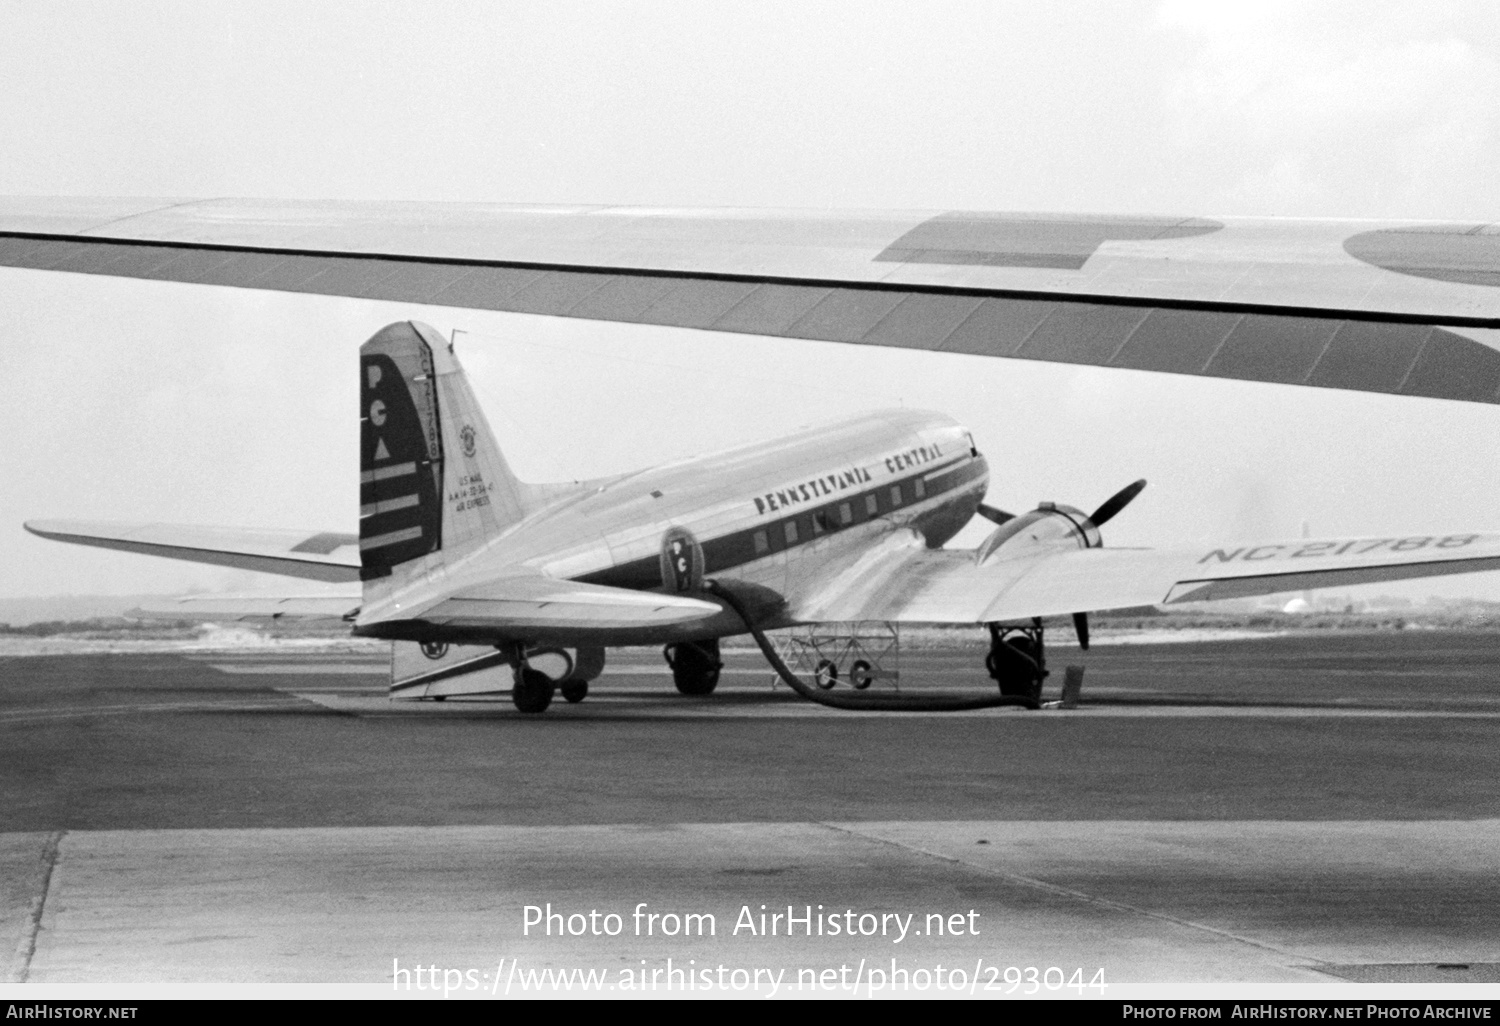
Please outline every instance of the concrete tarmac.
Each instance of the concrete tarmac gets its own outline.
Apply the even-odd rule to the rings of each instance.
[[[720,692],[704,700],[678,697],[650,653],[622,653],[585,702],[522,718],[503,700],[392,705],[382,697],[384,667],[368,655],[265,652],[26,658],[0,661],[0,953],[7,978],[38,983],[163,981],[391,983],[393,966],[474,969],[464,980],[524,987],[528,971],[595,968],[616,988],[667,965],[737,969],[780,970],[813,991],[844,966],[886,971],[961,967],[977,993],[1027,990],[1026,966],[1107,982],[1493,981],[1500,958],[1500,687],[1500,638],[1487,635],[1397,632],[1053,651],[1055,660],[1087,663],[1083,709],[918,716],[829,712],[777,689],[752,653],[733,654]],[[737,920],[761,907],[882,924],[886,935],[761,936]],[[981,686],[973,651],[903,652],[902,688]],[[527,905],[621,916],[619,935],[547,936],[525,926]],[[646,912],[713,915],[713,936],[635,935],[632,913],[643,902]]]

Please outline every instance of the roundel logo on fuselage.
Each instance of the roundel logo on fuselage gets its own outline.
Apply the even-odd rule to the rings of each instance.
[[[473,427],[468,424],[464,424],[460,431],[460,439],[463,451],[466,457],[470,457],[474,456],[476,449],[476,433]]]

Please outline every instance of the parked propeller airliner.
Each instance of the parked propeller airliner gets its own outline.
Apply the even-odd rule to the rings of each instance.
[[[1130,484],[1089,514],[1050,502],[1018,517],[984,506],[988,468],[969,433],[940,413],[881,411],[773,441],[611,479],[557,486],[517,482],[497,447],[450,348],[432,328],[393,323],[361,349],[361,514],[359,534],[67,522],[29,523],[34,533],[67,541],[361,586],[344,597],[189,597],[168,610],[182,616],[346,616],[357,635],[393,639],[393,692],[420,698],[487,690],[509,665],[517,707],[541,711],[559,684],[569,700],[582,699],[611,645],[663,643],[679,690],[707,694],[719,677],[718,638],[749,630],[792,688],[830,705],[952,708],[1017,701],[1034,704],[1044,671],[1042,618],[1069,614],[1086,645],[1088,610],[1223,598],[1500,568],[1500,535],[1460,531],[1368,538],[1301,539],[1154,550],[1105,548],[1098,533],[1145,485]],[[1500,402],[1500,229],[1495,224],[938,211],[772,211],[240,200],[0,198],[0,267],[341,297],[727,333],[751,351],[764,336],[1056,362],[1402,396],[1388,401]],[[842,668],[860,694],[809,687],[786,667],[764,633],[772,627],[870,622],[988,624],[994,695],[919,698],[870,689],[869,667]],[[975,551],[941,548],[976,513],[997,524]]]
[[[360,581],[360,594],[278,599],[188,597],[173,608],[182,615],[343,616],[358,636],[386,639],[436,658],[430,671],[397,675],[396,696],[441,697],[470,690],[462,679],[503,664],[513,668],[513,702],[524,713],[545,710],[559,685],[570,700],[582,700],[609,646],[663,644],[678,690],[699,696],[713,691],[721,668],[717,639],[750,631],[790,685],[811,699],[843,707],[964,708],[1013,702],[1036,705],[1045,671],[1042,617],[1070,614],[1086,647],[1088,610],[1261,594],[1301,588],[1500,568],[1500,534],[1438,533],[1410,537],[1313,539],[1173,550],[1103,548],[1098,528],[1141,492],[1143,480],[1126,487],[1091,514],[1050,502],[1018,517],[983,505],[989,470],[969,431],[940,413],[890,409],[817,427],[784,438],[609,479],[566,485],[530,485],[512,474],[448,342],[426,325],[398,321],[361,347],[361,514],[358,537],[331,532],[284,532],[50,521],[25,525],[42,537],[328,581]],[[985,624],[992,635],[987,668],[1000,693],[914,697],[878,691],[857,696],[811,688],[782,663],[764,631],[793,625],[857,622]],[[976,513],[997,522],[991,536],[974,551],[941,549]],[[561,656],[555,676],[531,664]],[[480,646],[447,660],[447,646]]]

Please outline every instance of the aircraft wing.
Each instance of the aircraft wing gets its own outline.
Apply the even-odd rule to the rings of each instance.
[[[156,556],[329,582],[359,581],[358,537],[352,534],[298,530],[243,528],[148,523],[116,523],[66,520],[30,521],[23,526],[32,534],[54,540]]]
[[[1493,403],[1500,402],[1500,224],[931,211],[714,210],[301,201],[21,198],[0,198],[0,266],[359,298],[1090,365]]]
[[[884,547],[815,594],[793,605],[789,615],[802,622],[877,620],[922,623],[981,623],[1144,605],[1164,605],[1500,569],[1500,534],[1464,534],[1403,537],[1316,539],[1168,549],[1099,548],[1044,552],[977,564],[971,550],[928,550],[907,539]]]
[[[574,635],[670,626],[723,615],[720,605],[692,597],[626,589],[547,577],[539,573],[524,571],[470,585],[437,585],[440,591],[425,600],[418,596],[403,596],[401,607],[367,606],[356,621],[357,632],[378,634],[381,622],[414,620],[458,631],[470,630],[490,635],[537,641]]]

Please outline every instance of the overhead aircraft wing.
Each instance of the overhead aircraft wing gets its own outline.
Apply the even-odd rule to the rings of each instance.
[[[974,551],[924,549],[919,539],[897,537],[791,608],[791,618],[805,622],[876,620],[925,623],[982,623],[1145,605],[1173,604],[1500,569],[1500,534],[1468,533],[1403,537],[1311,539],[1167,549],[1099,548],[1043,552],[977,564]]]
[[[1500,402],[1500,224],[926,211],[711,210],[300,201],[0,198],[0,267],[105,275],[993,356],[1484,402]]]
[[[327,621],[330,625],[350,623],[360,607],[361,595],[358,589],[334,593],[324,592],[313,595],[272,595],[248,593],[193,594],[150,602],[126,612],[128,616],[155,619],[225,622],[232,621],[278,622],[292,620],[302,623]]]
[[[351,582],[359,580],[358,536],[325,531],[243,528],[153,523],[120,523],[64,520],[25,522],[26,530],[44,538],[90,546],[328,582]]]

